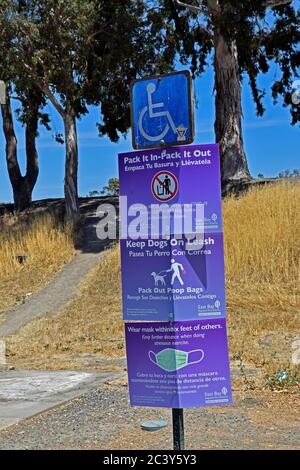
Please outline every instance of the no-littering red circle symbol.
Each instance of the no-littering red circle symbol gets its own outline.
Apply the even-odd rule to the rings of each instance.
[[[161,202],[166,202],[174,198],[178,191],[178,181],[175,175],[170,172],[166,171],[159,171],[153,178],[151,183],[151,187],[152,193],[155,198]]]

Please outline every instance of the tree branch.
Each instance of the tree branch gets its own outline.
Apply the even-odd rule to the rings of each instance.
[[[0,104],[3,105],[1,104],[5,105],[6,103],[6,85],[4,81],[0,80]]]
[[[66,113],[64,109],[59,103],[51,91],[50,92],[49,86],[44,84],[42,87],[42,90],[48,98],[60,115],[64,118],[66,115]]]
[[[181,7],[190,9],[190,10],[198,12],[203,10],[201,6],[198,7],[193,5],[187,4],[179,0],[173,0],[176,5]]]
[[[286,5],[292,2],[292,0],[266,0],[263,2],[263,6],[273,8],[279,6]]]
[[[220,11],[220,7],[219,2],[218,0],[206,0],[204,5],[202,2],[204,0],[198,0],[201,6],[197,6],[188,4],[185,3],[180,0],[173,0],[174,4],[181,7],[190,9],[190,10],[198,12],[198,13],[207,10],[207,6],[211,13],[214,14]]]
[[[210,9],[214,11],[219,11],[220,9],[219,3],[218,0],[207,0],[207,3]]]
[[[24,61],[23,62],[23,63],[25,67],[28,71],[28,77],[31,77],[32,80],[35,84],[40,90],[40,91],[44,93],[53,105],[60,115],[65,119],[66,113],[64,109],[59,103],[56,99],[52,92],[50,90],[49,85],[45,82],[47,81],[46,77],[43,81],[36,80],[36,77],[31,73],[32,71],[29,65]]]
[[[289,4],[293,1],[291,0],[266,0],[263,2],[263,6],[272,8]],[[185,8],[198,12],[203,10],[203,5],[198,7],[193,5],[187,4],[183,2],[180,0],[173,0],[176,5]],[[207,5],[210,9],[211,10],[215,12],[220,10],[219,0],[206,0]]]
[[[16,96],[10,95],[10,99],[16,100],[19,101],[23,104],[25,100],[20,97]]]

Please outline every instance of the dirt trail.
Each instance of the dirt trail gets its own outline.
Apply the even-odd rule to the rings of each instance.
[[[87,274],[99,261],[105,255],[105,249],[109,248],[109,243],[98,239],[96,233],[96,225],[99,220],[96,214],[97,209],[101,202],[116,204],[116,198],[105,198],[105,200],[98,198],[92,199],[90,198],[86,200],[82,199],[80,205],[81,213],[84,218],[83,229],[83,238],[81,243],[73,260],[69,263],[60,271],[56,275],[46,288],[33,295],[23,304],[17,306],[5,313],[5,318],[0,327],[0,338],[12,335],[20,328],[36,318],[43,317],[56,312],[72,299],[81,281]]]

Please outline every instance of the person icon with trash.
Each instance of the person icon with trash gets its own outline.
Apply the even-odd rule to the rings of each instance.
[[[171,286],[172,284],[173,286],[175,281],[177,278],[180,284],[180,285],[184,285],[184,283],[181,277],[181,272],[184,273],[185,273],[185,271],[182,264],[175,261],[175,259],[172,259],[171,262],[171,268],[166,272],[172,272]]]
[[[171,180],[167,174],[165,175],[164,184],[165,194],[167,195],[171,194],[170,193]]]
[[[170,177],[166,174],[163,183],[161,180],[158,188],[158,184],[157,186],[157,194],[160,196],[166,195],[167,197],[170,193],[171,181]]]

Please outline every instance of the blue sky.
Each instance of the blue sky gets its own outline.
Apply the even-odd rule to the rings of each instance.
[[[257,117],[249,86],[246,79],[243,88],[243,102],[244,118],[243,123],[245,148],[248,159],[250,170],[253,176],[262,173],[266,176],[276,176],[281,171],[288,169],[300,168],[300,131],[299,126],[291,127],[290,122],[290,115],[288,109],[282,107],[281,101],[274,107],[270,94],[270,88],[277,70],[273,68],[268,74],[260,78],[260,86],[266,88],[267,93],[265,100],[266,114],[261,118]],[[102,188],[110,177],[117,177],[117,152],[131,151],[131,137],[129,133],[126,140],[121,138],[118,144],[113,144],[106,138],[98,138],[96,123],[100,115],[100,110],[96,108],[91,108],[90,113],[78,122],[79,146],[79,192],[81,196],[86,196],[89,191]],[[62,121],[50,103],[47,108],[52,118],[53,132],[48,132],[41,127],[38,142],[40,162],[40,175],[33,195],[34,199],[39,199],[55,197],[63,197],[64,163],[64,146],[55,142],[52,135],[55,131],[63,132]],[[195,93],[197,104],[195,115],[196,134],[195,143],[214,143],[214,107],[213,84],[213,70],[210,66],[205,74],[194,82]],[[0,135],[0,202],[12,202],[12,193],[5,162],[5,143],[0,119],[1,130]],[[18,149],[21,166],[24,170],[24,129],[16,123],[16,130],[19,144]]]

